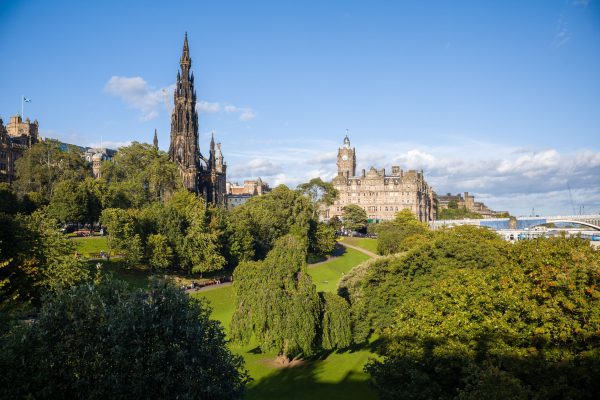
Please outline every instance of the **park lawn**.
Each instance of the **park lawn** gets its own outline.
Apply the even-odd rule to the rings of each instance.
[[[245,365],[254,381],[247,386],[246,399],[272,399],[276,400],[287,399],[377,399],[375,393],[368,385],[369,376],[362,370],[369,357],[375,357],[369,346],[348,351],[327,354],[294,367],[278,368],[272,364],[276,353],[261,353],[253,340],[250,344],[242,346],[231,344],[230,347],[233,352],[242,356],[245,361]],[[343,274],[370,257],[353,249],[346,249],[344,254],[329,261],[309,268],[309,272],[319,291],[335,291],[339,280]],[[234,292],[232,286],[195,293],[193,297],[208,300],[212,308],[212,318],[220,321],[227,332],[234,310]]]
[[[130,286],[136,289],[141,288],[146,289],[148,286],[151,275],[150,269],[136,268],[127,268],[121,260],[113,259],[109,261],[105,260],[92,260],[86,261],[93,276],[96,272],[97,263],[101,265],[101,270],[103,275],[111,274],[114,278],[125,281]]]
[[[99,236],[97,237],[79,237],[70,239],[75,242],[77,247],[77,251],[85,257],[90,257],[90,255],[97,257],[99,252],[103,251],[108,253],[107,236]]]
[[[377,239],[368,238],[348,237],[343,237],[341,240],[342,242],[362,248],[377,254]]]
[[[338,282],[344,274],[349,272],[353,267],[369,259],[369,256],[357,250],[346,248],[344,254],[340,257],[334,258],[327,262],[321,263],[314,266],[309,266],[308,271],[312,278],[313,282],[317,286],[317,291],[328,292],[336,292]]]

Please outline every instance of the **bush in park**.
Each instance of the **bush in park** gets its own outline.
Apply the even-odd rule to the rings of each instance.
[[[86,284],[74,287],[47,301],[34,321],[18,324],[2,340],[3,351],[0,356],[0,398],[84,398],[95,399],[118,398],[169,398],[190,399],[194,398],[231,399],[241,398],[248,379],[241,357],[233,354],[226,347],[225,333],[219,323],[210,319],[210,309],[202,302],[190,298],[180,290],[164,282],[154,282],[148,290],[129,291],[125,283],[110,280],[95,284]]]

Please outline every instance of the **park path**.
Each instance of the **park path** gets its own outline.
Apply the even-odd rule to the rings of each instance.
[[[372,258],[380,258],[381,256],[374,253],[370,251],[360,247],[353,245],[351,245],[342,241],[338,242],[340,244],[343,246],[359,251],[371,257]]]
[[[194,289],[190,289],[186,290],[186,293],[195,293],[217,289],[229,286],[231,286],[232,282],[222,282],[224,283],[210,285],[202,287],[203,288]]]

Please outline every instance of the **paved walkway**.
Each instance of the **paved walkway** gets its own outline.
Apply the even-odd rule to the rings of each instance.
[[[345,243],[342,241],[338,242],[338,243],[346,247],[351,248],[355,250],[359,251],[373,258],[380,258],[381,256],[374,253],[370,251],[363,248]]]
[[[222,282],[224,283],[210,285],[195,289],[190,289],[186,290],[186,293],[194,293],[212,290],[221,288],[229,286],[231,286],[232,282]]]

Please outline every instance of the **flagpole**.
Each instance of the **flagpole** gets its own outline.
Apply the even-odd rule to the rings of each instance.
[[[22,95],[22,106],[21,119],[24,120],[24,95]]]

